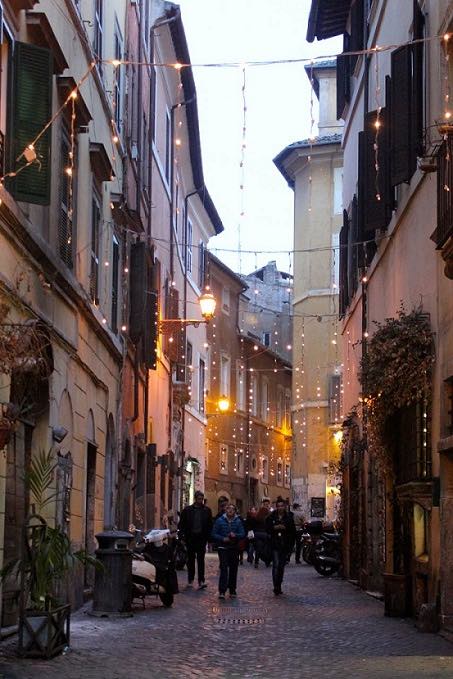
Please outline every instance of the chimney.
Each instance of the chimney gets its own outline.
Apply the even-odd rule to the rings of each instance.
[[[336,116],[336,59],[330,59],[313,64],[313,68],[306,64],[305,69],[310,80],[311,78],[311,70],[313,74],[313,89],[319,101],[319,117],[318,128],[320,137],[337,133],[341,133],[343,126],[343,122],[338,120]]]

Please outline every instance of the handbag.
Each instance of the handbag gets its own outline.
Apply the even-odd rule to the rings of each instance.
[[[254,539],[255,535],[254,536],[254,532],[253,530],[249,530],[247,534],[247,538],[250,540]]]

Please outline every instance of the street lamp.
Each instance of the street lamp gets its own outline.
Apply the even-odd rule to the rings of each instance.
[[[201,324],[204,323],[208,324],[214,316],[216,307],[216,300],[212,292],[206,291],[199,297],[198,301],[200,305],[201,314],[204,319],[182,319],[178,318],[170,319],[161,319],[159,322],[159,329],[162,334],[174,332],[190,325],[197,327]]]
[[[219,415],[223,414],[227,414],[230,408],[230,401],[228,397],[223,394],[218,400],[216,406],[216,412],[210,413],[205,413],[205,418],[209,419],[210,417]]]

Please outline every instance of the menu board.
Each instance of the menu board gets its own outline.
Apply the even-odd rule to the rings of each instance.
[[[325,516],[326,502],[325,497],[311,497],[311,508],[310,513],[311,517],[318,518],[322,518]]]

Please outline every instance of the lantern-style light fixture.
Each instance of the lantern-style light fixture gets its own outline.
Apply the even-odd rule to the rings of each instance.
[[[219,398],[218,403],[218,409],[221,413],[225,413],[229,410],[230,406],[230,402],[228,397],[224,395],[223,395]]]
[[[170,333],[187,326],[192,325],[196,327],[203,323],[208,324],[214,316],[216,307],[216,300],[213,294],[208,289],[202,294],[201,294],[198,300],[200,308],[202,319],[191,319],[175,318],[161,319],[159,322],[159,329],[161,333]]]
[[[216,300],[214,296],[210,291],[205,291],[199,298],[199,302],[202,316],[207,324],[214,316],[216,307]]]

